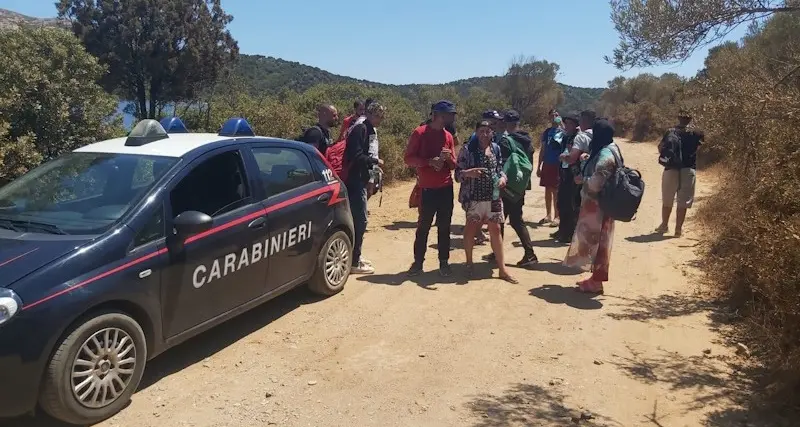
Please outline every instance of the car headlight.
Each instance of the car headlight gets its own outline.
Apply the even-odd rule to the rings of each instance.
[[[0,288],[0,325],[1,325],[10,320],[21,309],[22,305],[21,301],[17,295],[12,291],[8,289]]]

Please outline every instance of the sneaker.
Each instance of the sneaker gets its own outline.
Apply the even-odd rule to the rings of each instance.
[[[422,263],[420,263],[414,262],[411,266],[407,272],[407,276],[411,277],[419,275],[423,272],[423,268]]]
[[[356,265],[352,266],[351,271],[352,274],[372,274],[376,271],[375,270],[372,266],[367,264],[362,260]]]
[[[373,262],[367,259],[362,257],[361,260],[361,262],[367,265],[372,266],[374,265]]]
[[[538,263],[538,259],[536,255],[533,253],[529,254],[524,255],[523,259],[518,262],[516,266],[522,267],[526,267],[534,265]]]
[[[440,261],[440,265],[439,270],[440,275],[444,277],[448,277],[452,275],[452,270],[448,262],[449,261]]]
[[[482,260],[490,262],[494,262],[496,260],[494,252],[481,257]]]

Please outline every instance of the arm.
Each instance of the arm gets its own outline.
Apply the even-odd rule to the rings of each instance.
[[[422,158],[419,154],[420,140],[420,134],[414,131],[410,137],[404,155],[404,162],[410,167],[420,168],[428,166],[429,159]]]
[[[354,165],[355,164],[364,169],[368,168],[377,163],[377,160],[369,156],[368,150],[364,148],[368,145],[366,126],[358,125],[348,136],[346,144],[346,155]]]
[[[445,164],[448,169],[455,169],[456,165],[456,161],[454,153],[455,147],[454,141],[454,137],[448,132],[446,135],[445,148],[449,150],[449,154],[443,158]]]
[[[602,150],[593,174],[586,180],[585,185],[588,195],[592,198],[597,198],[599,193],[602,189],[606,181],[612,174],[615,171],[616,163],[614,155],[611,153],[610,148]]]
[[[466,179],[464,172],[469,169],[469,151],[465,145],[461,149],[459,153],[454,175],[456,182],[462,182],[465,177]]]

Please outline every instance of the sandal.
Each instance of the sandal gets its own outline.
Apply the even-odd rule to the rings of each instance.
[[[664,225],[661,225],[655,229],[655,233],[664,234],[668,232],[669,230],[668,226]]]
[[[500,275],[499,278],[511,284],[519,284],[519,281],[512,276],[510,275]]]
[[[602,282],[598,282],[593,280],[590,278],[577,282],[578,288],[577,290],[582,293],[593,294],[603,294],[604,292]]]

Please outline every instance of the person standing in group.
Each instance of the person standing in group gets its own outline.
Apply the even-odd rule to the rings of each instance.
[[[561,148],[561,140],[563,136],[562,119],[556,110],[550,110],[549,115],[551,126],[543,132],[541,139],[541,148],[538,160],[537,175],[540,179],[540,186],[545,188],[545,197],[546,217],[541,220],[539,224],[549,224],[557,227],[559,219],[559,213],[556,201],[558,192]]]
[[[502,237],[500,233],[500,226],[504,222],[503,205],[499,192],[506,184],[506,176],[502,169],[500,147],[492,141],[493,134],[490,122],[484,119],[476,124],[476,136],[468,141],[459,153],[455,176],[461,184],[458,199],[466,213],[467,222],[464,229],[464,244],[467,266],[467,273],[471,278],[473,271],[473,257],[474,237],[484,223],[488,223],[491,245],[496,257],[500,278],[515,285],[518,281],[509,274],[504,263]]]
[[[697,151],[704,139],[704,132],[694,129],[691,125],[692,117],[686,110],[680,110],[678,120],[678,124],[666,132],[659,146],[659,163],[665,168],[662,177],[662,222],[655,231],[662,234],[667,233],[669,229],[668,225],[674,203],[677,195],[677,204],[675,236],[680,238],[687,210],[692,207],[695,196]]]
[[[560,242],[571,242],[576,227],[581,205],[581,184],[576,182],[575,178],[580,176],[582,167],[586,162],[581,160],[581,156],[589,153],[592,136],[592,127],[597,115],[593,110],[585,110],[580,113],[579,129],[573,140],[571,148],[560,156],[563,162],[570,165],[568,170],[562,169],[562,173],[567,175],[562,177],[559,187],[559,200],[567,200],[567,194],[561,195],[564,186],[572,188],[566,190],[569,194],[571,190],[575,200],[569,205],[575,209],[566,215],[562,209],[560,216],[559,230],[550,236]]]
[[[377,103],[372,103],[366,110],[365,120],[353,126],[349,132],[346,140],[345,159],[349,169],[347,175],[346,184],[354,226],[354,238],[352,268],[351,272],[355,274],[371,274],[375,271],[370,262],[361,256],[363,241],[367,223],[367,184],[370,179],[373,166],[384,164],[381,159],[369,155],[369,144],[371,136],[376,134],[375,128],[379,127],[385,116],[386,108]]]
[[[324,156],[328,148],[332,143],[330,135],[330,129],[338,123],[338,114],[337,110],[333,105],[327,104],[319,104],[316,110],[318,119],[317,124],[306,129],[300,139],[301,141],[312,145],[318,149],[320,153]]]
[[[488,122],[494,138],[498,133],[498,129],[501,129],[500,135],[505,131],[505,126],[502,121],[502,116],[495,110],[489,110],[482,112],[482,120]],[[480,245],[484,245],[489,239],[482,227],[479,227],[475,235],[475,244]],[[471,143],[477,138],[477,130],[468,138],[465,146]],[[492,139],[492,143],[497,144],[498,139]],[[498,161],[502,164],[501,158]]]
[[[590,152],[582,171],[582,202],[577,227],[569,249],[563,263],[567,267],[578,268],[591,271],[592,275],[588,278],[577,282],[578,290],[585,293],[603,293],[603,283],[608,281],[611,251],[613,242],[615,220],[600,209],[598,197],[607,179],[612,176],[616,168],[621,165],[616,161],[621,158],[620,150],[613,140],[614,130],[607,119],[598,119],[593,126],[593,136],[590,146]]]
[[[349,128],[354,124],[354,121],[365,114],[365,106],[364,102],[360,100],[356,100],[353,104],[353,113],[344,118],[342,124],[337,142],[342,140],[346,137],[346,133]]]
[[[561,143],[562,152],[560,156],[561,161],[560,168],[560,177],[557,195],[557,206],[560,216],[558,230],[550,236],[558,242],[570,243],[576,226],[580,203],[579,185],[575,183],[576,170],[579,174],[580,162],[570,163],[569,160],[571,151],[577,138],[580,120],[577,115],[567,115],[563,117],[564,131]]]
[[[424,124],[413,131],[405,151],[404,160],[407,165],[416,169],[419,186],[421,190],[420,216],[417,227],[414,245],[414,261],[408,272],[409,277],[423,273],[423,264],[427,246],[427,240],[435,215],[437,222],[439,266],[439,271],[442,276],[448,276],[452,274],[449,263],[450,241],[450,227],[452,219],[454,197],[452,171],[456,165],[454,154],[454,136],[445,129],[455,121],[456,109],[451,101],[442,100],[433,105],[430,124]]]
[[[525,200],[525,193],[514,195],[503,189],[501,195],[503,206],[504,216],[510,218],[510,224],[518,236],[524,251],[523,257],[516,265],[520,267],[527,267],[538,263],[538,259],[534,251],[529,233],[523,219],[523,211]],[[533,154],[533,147],[531,138],[529,134],[519,129],[520,115],[514,109],[505,111],[503,119],[505,129],[498,143],[501,150],[501,160],[505,166],[513,151],[512,144],[522,149],[532,164]],[[493,253],[482,257],[488,261],[495,261],[497,256]],[[504,237],[505,227],[501,224],[501,233]]]

